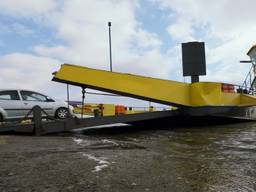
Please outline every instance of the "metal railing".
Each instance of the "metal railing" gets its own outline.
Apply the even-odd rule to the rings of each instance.
[[[255,86],[254,86],[256,78],[255,80],[255,67],[256,66],[252,65],[242,85],[242,88],[244,88],[248,90],[248,91],[253,93],[254,96],[255,94]]]
[[[242,93],[252,95],[256,95],[256,91],[255,87],[251,86],[246,86],[246,84],[241,85],[243,86],[239,85],[234,85],[235,89],[234,91],[237,93]]]

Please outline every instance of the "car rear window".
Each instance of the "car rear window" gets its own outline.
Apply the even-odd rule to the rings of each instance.
[[[0,100],[20,100],[19,96],[17,91],[0,91]]]

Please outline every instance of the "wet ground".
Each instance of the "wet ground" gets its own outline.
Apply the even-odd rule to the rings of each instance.
[[[83,131],[66,134],[39,137],[31,136],[0,135],[0,192],[19,191],[44,191],[48,192],[63,191],[107,192],[150,191],[158,192],[181,191],[256,191],[256,123],[244,123],[239,124],[194,128],[142,129],[134,127],[117,127]]]

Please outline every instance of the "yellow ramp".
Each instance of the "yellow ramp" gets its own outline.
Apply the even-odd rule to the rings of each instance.
[[[191,84],[153,78],[129,74],[112,72],[67,64],[63,64],[58,72],[54,73],[53,81],[56,81],[94,89],[118,94],[131,97],[155,102],[175,106],[186,106],[190,107],[207,106],[252,106],[256,105],[256,97],[248,95],[232,92],[222,92],[222,83],[204,82],[199,82]]]
[[[101,70],[92,69],[90,68],[67,64],[63,64],[58,72],[55,73],[53,80],[56,81],[81,86],[86,88],[90,88],[103,91],[114,93],[135,98],[146,100],[169,105],[180,106],[190,106],[190,97],[189,99],[190,84],[186,83],[182,83],[174,81],[164,80],[122,73],[118,73]]]

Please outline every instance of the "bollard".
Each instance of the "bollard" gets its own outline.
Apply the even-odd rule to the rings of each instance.
[[[32,108],[33,114],[34,128],[34,132],[36,136],[40,136],[43,132],[42,123],[42,115],[41,111],[42,111],[40,106],[35,106]]]

